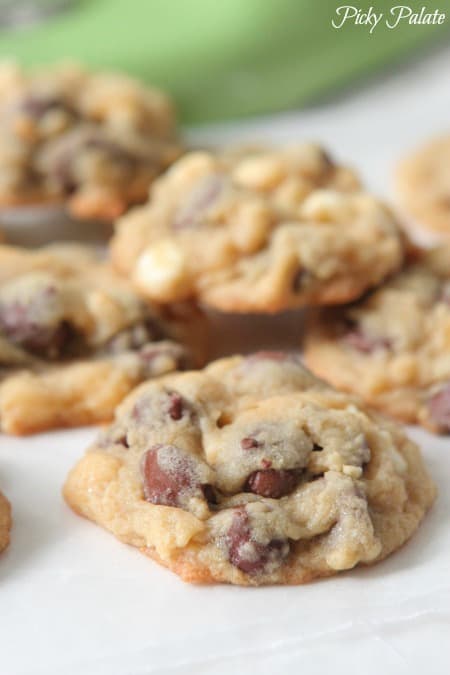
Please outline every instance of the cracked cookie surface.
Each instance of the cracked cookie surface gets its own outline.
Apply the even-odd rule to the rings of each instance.
[[[103,72],[91,73],[74,66],[55,67],[27,73],[14,64],[4,62],[0,68],[0,205],[5,206],[50,202],[65,203],[75,217],[111,220],[124,212],[129,205],[145,201],[151,183],[181,152],[176,138],[174,116],[170,100],[160,91],[141,84],[124,75]]]
[[[204,583],[216,581],[243,585],[296,584],[381,559],[403,544],[416,529],[435,496],[435,488],[425,468],[418,449],[396,425],[358,407],[356,399],[333,390],[306,370],[295,353],[261,352],[245,357],[232,357],[214,362],[201,371],[169,375],[139,387],[120,405],[114,423],[106,429],[70,473],[64,487],[64,497],[76,512],[94,521],[180,575],[186,581]]]
[[[305,360],[312,370],[340,388],[359,394],[371,405],[406,422],[418,422],[434,431],[450,434],[450,244],[422,254],[421,258],[411,263],[400,273],[379,289],[360,302],[338,310],[324,310],[317,315],[306,335]]]
[[[10,532],[12,523],[11,516],[11,508],[9,502],[0,491],[0,552],[4,550],[8,546],[10,538]]]
[[[417,150],[403,161],[398,168],[397,175],[397,187],[401,203],[407,213],[414,217],[415,225],[450,237],[450,136],[445,136],[431,141]]]
[[[340,303],[356,298],[400,266],[403,254],[402,242],[393,216],[385,206],[368,194],[360,190],[358,181],[352,172],[333,163],[321,149],[312,145],[301,145],[286,149],[222,154],[192,153],[183,157],[154,184],[148,204],[133,210],[120,220],[111,244],[112,260],[120,272],[131,278],[141,291],[156,302],[168,302],[193,297],[210,306],[227,312],[274,312],[313,304]]]
[[[23,434],[61,426],[73,426],[111,420],[116,405],[136,384],[148,378],[186,366],[189,360],[187,350],[169,336],[178,329],[174,323],[169,329],[124,280],[120,278],[101,260],[93,249],[75,245],[57,245],[31,251],[7,246],[0,246],[0,429],[8,433]]]

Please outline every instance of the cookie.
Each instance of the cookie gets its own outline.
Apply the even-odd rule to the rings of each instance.
[[[423,254],[422,258],[411,263],[400,273],[379,289],[361,301],[345,308],[324,310],[318,314],[307,332],[305,350],[306,363],[317,374],[324,377],[335,386],[360,395],[371,405],[405,422],[418,422],[436,432],[450,433],[450,244]]]
[[[226,582],[243,585],[296,584],[380,560],[399,547],[412,535],[435,497],[435,488],[423,464],[419,450],[397,426],[359,408],[356,399],[331,389],[304,368],[296,354],[284,352],[261,352],[245,357],[232,357],[214,362],[201,371],[169,375],[139,387],[120,405],[115,421],[100,437],[70,473],[64,488],[65,499],[76,512],[94,521],[191,582]]]
[[[160,91],[141,84],[124,75],[105,72],[91,73],[74,66],[54,67],[26,73],[13,63],[3,63],[0,67],[0,206],[7,206],[52,202],[65,203],[71,214],[79,218],[112,220],[133,204],[145,201],[151,181],[180,154],[180,145],[176,138],[174,114],[170,100]]]
[[[189,361],[188,351],[171,337],[171,331],[182,333],[175,320],[169,326],[164,324],[157,313],[139,298],[127,282],[119,278],[92,249],[74,245],[46,247],[33,251],[6,246],[0,246],[0,430],[15,434],[24,434],[57,427],[80,425],[111,420],[116,405],[135,385],[145,379],[186,366]]]
[[[0,491],[0,552],[4,550],[8,546],[10,538],[10,531],[12,523],[11,518],[11,510],[9,502]]]
[[[397,187],[400,201],[405,211],[413,217],[415,224],[427,230],[445,235],[450,235],[450,136],[445,136],[427,143],[409,156],[400,164],[397,174]]]
[[[402,260],[402,242],[393,216],[384,205],[366,193],[359,191],[357,180],[349,170],[336,166],[319,147],[304,145],[285,150],[220,156],[204,153],[192,153],[179,160],[153,187],[148,204],[132,211],[121,219],[111,245],[112,259],[119,271],[132,279],[139,289],[152,300],[164,303],[193,297],[209,306],[225,312],[275,312],[307,305],[342,303],[355,298],[397,268]]]

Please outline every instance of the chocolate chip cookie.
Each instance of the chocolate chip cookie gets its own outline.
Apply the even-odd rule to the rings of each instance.
[[[145,201],[151,181],[181,153],[175,133],[174,114],[170,100],[161,91],[140,84],[127,76],[105,72],[91,73],[74,66],[55,67],[27,73],[14,64],[4,63],[0,68],[0,206],[56,202],[65,204],[75,217],[111,220],[124,212],[129,205]]]
[[[232,357],[214,362],[201,371],[169,375],[140,386],[120,405],[115,421],[98,439],[70,473],[63,491],[68,504],[78,513],[104,526],[121,540],[137,547],[190,582],[226,582],[243,585],[296,584],[382,559],[403,544],[413,534],[435,497],[435,488],[425,468],[418,449],[396,425],[360,408],[355,398],[333,390],[306,370],[295,353],[261,352],[245,357]]]
[[[11,510],[9,502],[0,491],[0,552],[4,550],[8,546],[10,537],[11,521]]]
[[[386,207],[370,195],[360,190],[358,180],[348,169],[338,166],[318,146],[304,145],[281,150],[215,155],[204,153],[192,153],[179,160],[154,184],[148,204],[132,211],[120,220],[111,247],[113,261],[119,271],[132,279],[139,289],[151,299],[163,303],[193,297],[210,306],[228,312],[274,312],[310,304],[340,303],[356,298],[368,288],[378,283],[402,263],[403,247],[394,217]]]
[[[325,310],[319,313],[307,333],[305,356],[307,364],[319,375],[325,377],[334,385],[362,396],[368,403],[406,422],[418,422],[436,432],[450,433],[450,245],[423,253],[420,259],[411,263],[399,274],[378,290],[359,302],[339,310]]]
[[[89,248],[73,245],[58,245],[32,251],[0,245],[0,430],[15,434],[24,434],[55,427],[72,426],[110,420],[118,402],[138,383],[145,379],[186,366],[189,360],[187,350],[170,337],[171,330],[179,331],[175,321],[169,328],[152,309]]]
[[[404,160],[398,168],[397,179],[397,186],[402,206],[414,219],[414,224],[443,235],[450,235],[450,135],[432,140],[420,148]]]

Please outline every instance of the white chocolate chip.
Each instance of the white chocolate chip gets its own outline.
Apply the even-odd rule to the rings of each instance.
[[[362,469],[363,468],[352,465],[343,465],[342,470],[343,473],[348,476],[354,479],[359,479],[362,475]]]
[[[274,200],[279,208],[293,212],[296,212],[306,198],[314,188],[314,184],[307,177],[299,176],[293,176],[288,178],[287,178],[279,185],[274,194]]]
[[[321,222],[327,222],[340,221],[350,216],[349,205],[346,196],[338,192],[330,190],[316,190],[308,197],[303,204],[301,214],[305,217]]]
[[[170,300],[174,296],[178,297],[185,284],[187,272],[187,263],[185,253],[176,243],[169,239],[165,239],[145,249],[138,259],[133,276],[135,281],[141,289],[157,300],[165,301]]]
[[[254,252],[264,245],[272,225],[271,211],[266,208],[265,204],[257,200],[253,200],[241,205],[235,210],[233,225],[233,239],[237,246],[241,251]]]
[[[233,178],[235,182],[247,188],[264,190],[273,188],[284,178],[285,170],[282,160],[275,157],[267,156],[258,156],[249,158],[240,162],[233,173]]]

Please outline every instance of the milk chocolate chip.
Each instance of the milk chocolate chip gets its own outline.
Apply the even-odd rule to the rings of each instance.
[[[294,470],[280,470],[267,468],[269,469],[260,470],[253,472],[248,478],[246,484],[246,490],[267,498],[277,499],[290,493],[296,485],[297,481],[297,472]]]
[[[206,485],[200,483],[196,460],[186,452],[175,446],[158,444],[150,448],[144,455],[141,468],[143,477],[143,487],[145,499],[154,504],[178,507],[183,507],[188,499],[193,495],[204,496]]]
[[[269,570],[269,567],[280,565],[283,560],[289,553],[289,543],[283,539],[274,539],[267,544],[263,544],[255,541],[253,537],[249,518],[245,507],[239,507],[234,510],[232,522],[226,536],[226,543],[228,550],[229,561],[236,567],[247,574],[253,575]]]

